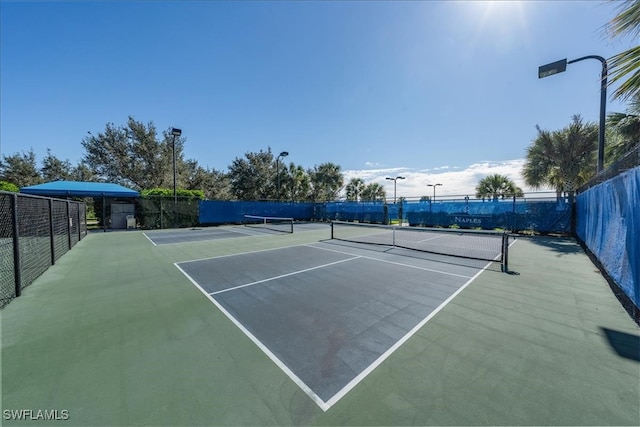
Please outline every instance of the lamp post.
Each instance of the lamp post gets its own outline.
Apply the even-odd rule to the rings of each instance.
[[[432,207],[434,200],[435,202],[436,188],[437,186],[441,186],[444,184],[438,183],[434,184],[427,184],[428,187],[433,187],[433,196],[432,200],[430,204],[430,212],[432,212]]]
[[[175,143],[176,137],[181,136],[182,130],[177,128],[171,128],[171,134],[173,135],[172,146],[173,168],[173,199],[174,197],[173,206],[173,227],[176,227],[177,223],[177,203],[176,180],[176,162],[175,147]]]
[[[289,155],[289,153],[285,151],[282,151],[278,156],[276,159],[276,165],[277,185],[277,200],[280,201],[280,185],[279,166],[279,160],[281,157],[283,158]]]
[[[400,179],[404,179],[406,178],[402,176],[398,176],[394,178],[388,177],[386,177],[386,180],[389,180],[394,181],[394,205],[396,202],[396,188],[397,180]]]
[[[604,158],[605,130],[606,108],[607,66],[605,58],[595,55],[591,55],[568,61],[566,58],[549,64],[544,65],[539,67],[538,77],[542,78],[566,71],[566,65],[588,59],[594,59],[600,61],[602,65],[601,78],[601,86],[599,127],[598,150],[597,173],[601,172],[603,168]]]

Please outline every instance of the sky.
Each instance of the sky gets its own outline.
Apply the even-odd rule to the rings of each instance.
[[[0,0],[0,156],[33,150],[40,161],[50,148],[53,155],[77,165],[85,152],[80,142],[89,133],[103,132],[107,123],[125,125],[129,115],[162,131],[173,127],[182,128],[186,159],[196,159],[201,166],[226,171],[234,159],[259,150],[289,151],[286,161],[308,168],[330,161],[341,166],[347,180],[356,177],[383,185],[391,197],[394,183],[385,177],[406,176],[395,186],[398,198],[430,195],[435,182],[439,196],[473,194],[477,181],[492,173],[504,174],[528,192],[520,173],[527,149],[537,135],[536,126],[553,131],[567,125],[575,113],[597,124],[600,104],[600,62],[591,59],[568,65],[567,72],[538,80],[538,66],[565,58],[574,59],[593,54],[608,58],[639,43],[637,39],[608,37],[603,26],[616,15],[617,3],[594,1],[382,1],[224,2],[220,1],[12,2]],[[627,105],[608,97],[607,111],[625,111]]]

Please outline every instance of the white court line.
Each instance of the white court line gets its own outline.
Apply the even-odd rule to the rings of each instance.
[[[217,241],[221,241],[235,239],[248,236],[241,233],[236,233],[243,235],[239,237],[223,237],[219,238],[215,237],[205,236],[205,238],[194,240],[185,240],[176,242],[160,243],[154,245],[156,246],[165,246],[181,244],[208,242],[213,240]],[[197,236],[204,236],[204,234],[197,234]],[[221,233],[211,233],[214,234],[223,234]]]
[[[489,262],[483,269],[479,271],[472,277],[425,318],[420,322],[411,330],[366,368],[361,372],[352,380],[334,395],[325,403],[329,408],[337,402],[343,397],[368,375],[376,369],[381,364],[403,344],[408,340],[420,329],[449,303],[484,271],[490,264]]]
[[[203,235],[204,233],[182,234],[173,234],[170,232],[166,232],[168,233],[157,233],[159,237],[171,237],[169,238],[187,236],[199,235]],[[153,238],[148,236],[144,231],[143,234],[154,246],[158,246],[158,244],[154,242]],[[166,245],[182,243],[190,243],[192,242],[188,242],[183,242],[160,243],[160,245]],[[217,233],[215,232],[208,232],[211,233]]]
[[[295,275],[314,270],[327,267],[356,259],[361,258],[360,256],[353,256],[353,257],[333,262],[326,264],[305,269],[281,275],[245,284],[222,290],[209,293],[209,295],[215,295],[219,294],[262,283],[290,276]]]
[[[150,241],[153,246],[157,246],[157,245],[145,232],[141,233]]]
[[[416,241],[418,242],[416,243],[421,243],[436,239],[443,237],[446,237],[443,235],[438,235],[440,236],[435,236],[428,238]]]
[[[268,234],[263,232],[261,233],[244,229],[245,228],[235,227],[234,228],[232,231],[237,233],[249,236],[257,236],[268,235]]]
[[[174,232],[168,231],[170,232],[163,232],[155,233],[160,237],[181,237],[197,235],[216,234],[223,233],[227,230],[217,229],[210,229],[208,230],[193,230],[188,233]]]
[[[306,394],[325,412],[327,411],[380,365],[450,302],[479,276],[491,263],[489,263],[472,277],[443,272],[374,258],[331,249],[318,247],[311,244],[286,246],[288,247],[307,246],[316,249],[331,251],[353,256],[337,262],[343,262],[359,258],[369,259],[439,273],[452,275],[469,279],[465,283],[433,311],[359,374],[329,399],[325,402],[273,353],[239,321],[230,313],[210,294],[204,289],[185,271],[180,267],[179,263],[173,263],[185,276],[195,286],[237,327],[265,354]],[[276,248],[247,252],[243,254],[254,253],[280,249]],[[223,258],[229,256],[234,256],[238,254],[207,258],[208,259]]]
[[[308,386],[273,353],[239,321],[230,313],[211,295],[205,290],[178,265],[178,262],[174,264],[215,306],[237,327],[265,354],[306,394],[325,412],[332,406],[328,405]]]
[[[216,256],[197,259],[178,262],[178,264],[183,264],[187,263],[205,261],[214,259],[230,257],[234,256],[251,254],[270,251],[273,251],[281,249],[290,248],[294,247],[307,246],[307,245],[296,244],[294,245],[290,245],[274,248],[261,249],[257,250],[242,252],[233,254],[229,254]],[[354,254],[348,254],[353,255]]]
[[[447,275],[469,279],[472,276],[458,274],[445,271],[438,270],[401,263],[363,255],[359,255],[360,258],[368,259],[391,264],[432,272]],[[338,250],[327,248],[315,246],[312,244],[307,244],[304,246],[308,246],[314,248],[334,252],[354,256],[358,256],[356,254]]]

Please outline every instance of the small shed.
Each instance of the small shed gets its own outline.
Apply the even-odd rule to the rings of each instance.
[[[60,180],[21,188],[20,192],[26,194],[60,198],[67,197],[85,197],[102,198],[102,212],[103,224],[106,232],[106,199],[132,199],[140,197],[138,192],[114,183],[89,182],[77,181],[66,181]],[[133,219],[133,226],[135,227],[135,203],[111,203],[111,228],[130,228]]]

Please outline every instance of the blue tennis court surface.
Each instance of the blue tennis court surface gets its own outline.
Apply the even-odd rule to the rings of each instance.
[[[353,388],[480,273],[479,268],[455,264],[446,264],[416,257],[399,256],[391,251],[372,251],[360,247],[323,242],[177,263],[177,267],[302,389],[325,411]]]

